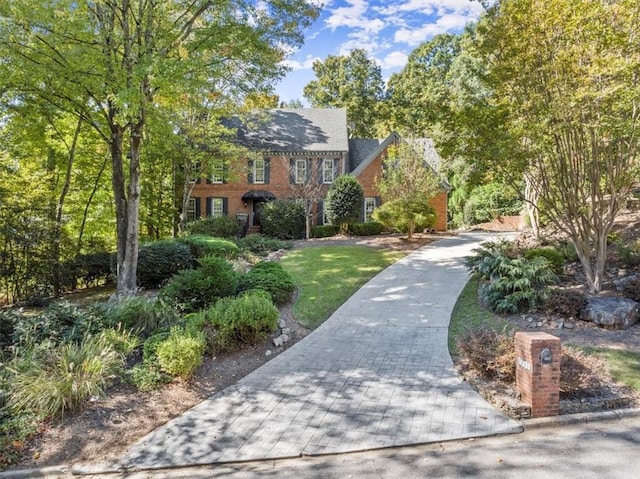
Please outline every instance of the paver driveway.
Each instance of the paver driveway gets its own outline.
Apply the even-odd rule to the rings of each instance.
[[[468,233],[431,243],[384,270],[356,293],[321,326],[292,347],[226,390],[219,393],[149,434],[130,449],[120,462],[120,466],[149,468],[344,452],[518,432],[522,430],[521,426],[492,407],[456,376],[447,346],[447,330],[452,309],[468,278],[462,259],[480,242],[492,238],[489,234]]]

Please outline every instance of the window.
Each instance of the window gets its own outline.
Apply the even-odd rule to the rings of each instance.
[[[210,217],[222,217],[224,214],[224,203],[223,198],[210,198]]]
[[[295,184],[305,184],[307,180],[307,159],[296,159],[294,167],[294,180]]]
[[[322,166],[322,180],[324,184],[332,183],[335,177],[335,163],[333,159],[323,159]]]
[[[201,162],[193,162],[190,166],[185,169],[185,174],[187,174],[189,183],[198,183],[200,178],[201,170]]]
[[[376,207],[376,198],[372,197],[366,197],[364,203],[364,222],[368,222],[372,221],[372,214]]]
[[[265,159],[255,159],[253,163],[253,182],[257,184],[261,184],[265,183],[265,170],[266,172],[265,163]]]
[[[196,203],[197,199],[195,198],[190,198],[188,199],[187,210],[187,222],[191,222],[196,220],[197,218],[197,207]]]
[[[216,184],[222,184],[224,181],[224,162],[221,160],[213,160],[211,167],[211,174],[210,179],[211,183]]]

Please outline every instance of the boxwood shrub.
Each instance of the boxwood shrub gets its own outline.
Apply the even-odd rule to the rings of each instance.
[[[339,225],[333,225],[329,224],[327,225],[322,225],[312,226],[310,234],[312,238],[321,238],[330,237],[338,234],[339,230]]]
[[[369,222],[365,222],[350,224],[348,227],[348,232],[350,235],[361,236],[369,236],[378,235],[383,232],[385,227],[382,223],[373,221]]]
[[[231,239],[237,237],[240,232],[240,225],[235,218],[228,216],[223,216],[219,217],[211,217],[200,219],[189,224],[188,230],[191,234],[198,235],[208,235],[214,237],[226,238]]]
[[[239,253],[239,248],[237,244],[224,238],[218,238],[205,235],[190,235],[177,240],[189,246],[192,256],[196,259],[208,256],[215,256],[227,259],[236,259]]]
[[[541,257],[546,258],[549,262],[555,274],[560,274],[562,273],[565,260],[565,257],[563,253],[552,247],[537,247],[529,249],[524,252],[524,257],[530,260],[536,257]]]
[[[251,291],[235,298],[226,298],[220,301],[213,307],[202,313],[208,323],[212,324],[216,331],[213,348],[218,351],[227,351],[235,349],[243,344],[254,344],[265,339],[268,334],[276,330],[279,312],[265,291]]]
[[[174,276],[161,290],[159,294],[160,298],[176,306],[184,312],[192,312],[209,306],[222,297],[235,295],[238,287],[238,277],[231,265],[221,258],[210,256],[198,259],[200,268],[191,270],[183,270]]]
[[[290,300],[295,287],[291,277],[282,267],[279,263],[271,261],[264,261],[259,263],[246,273],[240,277],[239,285],[238,287],[239,291],[246,291],[258,289],[267,292],[276,305],[281,305],[286,303]]]
[[[150,243],[147,243],[140,246],[137,266],[137,285],[144,288],[158,288],[172,277],[177,271],[192,268],[193,262],[193,258],[190,250],[187,245],[174,240],[161,240]]]
[[[158,344],[156,351],[157,359],[161,370],[173,376],[177,376],[183,379],[190,377],[203,362],[206,346],[206,342],[203,334],[199,333],[187,332],[180,328],[172,328],[168,338]]]

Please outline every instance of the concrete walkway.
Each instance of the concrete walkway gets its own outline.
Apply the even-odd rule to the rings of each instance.
[[[321,326],[298,343],[240,381],[154,431],[132,447],[119,463],[121,467],[156,468],[360,451],[369,449],[520,432],[521,426],[492,407],[456,376],[447,347],[448,325],[452,309],[469,276],[462,261],[479,242],[493,238],[488,234],[470,233],[438,241],[412,254],[380,273],[356,293]]]

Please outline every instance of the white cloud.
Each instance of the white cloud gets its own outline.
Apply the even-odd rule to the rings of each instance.
[[[380,61],[377,61],[382,69],[392,69],[405,66],[408,60],[408,56],[406,53],[399,51],[395,51],[388,54]]]
[[[416,46],[422,43],[428,39],[436,35],[461,29],[473,19],[467,16],[454,13],[451,13],[440,16],[435,23],[427,23],[415,28],[406,27],[398,29],[394,36],[394,41],[398,43],[405,43],[411,46]]]
[[[283,62],[285,66],[290,67],[293,71],[302,70],[311,70],[313,66],[314,61],[321,59],[316,56],[308,55],[303,61],[299,61],[291,59],[288,59]]]

